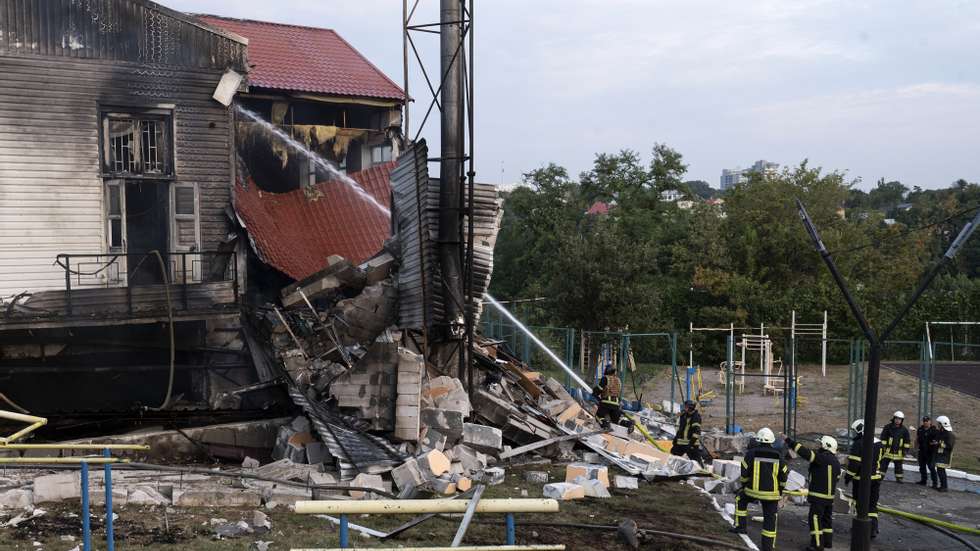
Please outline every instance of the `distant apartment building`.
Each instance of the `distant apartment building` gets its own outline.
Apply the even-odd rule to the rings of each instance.
[[[721,190],[726,190],[740,183],[748,180],[750,174],[754,172],[767,173],[775,173],[779,167],[779,163],[770,162],[763,160],[757,160],[751,167],[743,169],[739,168],[731,169],[723,169],[720,179],[720,184]]]

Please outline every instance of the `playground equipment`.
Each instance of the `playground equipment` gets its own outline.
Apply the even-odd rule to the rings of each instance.
[[[0,453],[6,450],[23,451],[50,450],[69,451],[101,450],[101,456],[45,457],[0,457],[0,465],[11,464],[78,464],[80,469],[81,516],[83,537],[82,551],[92,551],[90,519],[89,482],[89,464],[104,464],[106,548],[109,551],[114,551],[114,538],[112,500],[112,484],[111,467],[113,463],[123,463],[129,460],[110,456],[112,450],[146,451],[150,447],[143,445],[95,444],[29,444],[15,442],[26,437],[48,423],[47,418],[21,413],[0,410],[0,419],[27,423],[28,426],[6,437],[0,437]]]
[[[793,309],[791,319],[791,353],[793,360],[792,366],[796,367],[795,360],[797,339],[804,339],[807,337],[819,337],[821,345],[821,368],[822,376],[826,376],[827,349],[828,341],[828,314],[826,310],[823,313],[823,319],[822,323],[798,323],[797,318],[797,312]]]

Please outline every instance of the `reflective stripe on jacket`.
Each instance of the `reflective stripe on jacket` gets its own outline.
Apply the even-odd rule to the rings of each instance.
[[[854,440],[849,451],[847,467],[845,472],[851,477],[856,480],[860,480],[860,470],[862,459],[862,441],[860,436]],[[881,460],[884,455],[884,449],[880,443],[874,443],[875,453],[874,452],[875,464],[873,467],[871,480],[880,480],[882,476],[880,469]]]
[[[837,481],[840,475],[841,467],[836,455],[827,450],[821,449],[817,453],[799,443],[795,443],[794,449],[801,457],[809,462],[808,497],[829,500],[833,500],[835,494]]]
[[[681,414],[679,418],[677,434],[674,439],[673,443],[679,445],[686,445],[697,444],[700,438],[701,426],[701,415],[696,411],[689,414],[686,411]]]
[[[897,427],[894,423],[890,423],[882,429],[880,437],[884,451],[884,456],[890,459],[900,460],[904,457],[905,453],[911,446],[911,438],[908,429],[903,425]]]
[[[749,497],[765,501],[775,501],[779,499],[785,486],[788,475],[788,466],[778,451],[767,444],[763,444],[758,447],[752,449],[747,452],[741,464],[741,477],[742,491]]]

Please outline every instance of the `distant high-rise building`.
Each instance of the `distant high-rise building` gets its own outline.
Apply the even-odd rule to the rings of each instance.
[[[748,180],[749,174],[753,172],[766,173],[775,173],[779,167],[779,163],[770,162],[763,160],[758,160],[749,168],[743,169],[739,168],[731,169],[723,169],[720,180],[720,186],[722,190],[726,190],[740,183]]]

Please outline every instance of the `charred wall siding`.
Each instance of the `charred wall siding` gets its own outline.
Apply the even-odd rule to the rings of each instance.
[[[200,58],[185,48],[166,50],[168,63],[186,62],[189,66],[123,61],[146,54],[139,40],[127,37],[122,11],[110,26],[127,44],[113,46],[111,38],[83,25],[74,27],[92,48],[60,48],[64,35],[56,32],[57,26],[44,27],[43,21],[66,21],[65,13],[73,14],[85,6],[123,6],[145,15],[148,8],[141,2],[60,0],[0,0],[0,229],[0,296],[39,290],[64,288],[64,271],[53,264],[57,253],[93,254],[105,252],[104,188],[99,150],[100,108],[104,106],[146,108],[165,106],[173,108],[175,180],[199,185],[201,240],[203,250],[215,250],[227,231],[224,210],[230,201],[231,170],[231,113],[210,97],[225,68],[239,68],[236,55],[221,59],[217,51],[233,52],[242,45],[220,36],[197,40],[207,59]],[[176,19],[170,19],[170,33],[208,32]],[[143,31],[136,25],[128,33],[138,35]],[[229,43],[220,48],[214,40]]]

